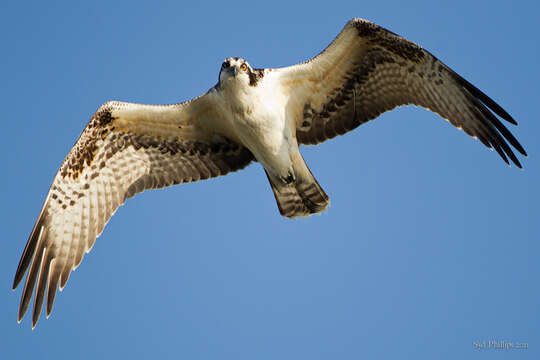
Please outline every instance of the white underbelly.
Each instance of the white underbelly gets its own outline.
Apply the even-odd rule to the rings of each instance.
[[[222,132],[249,149],[260,163],[270,172],[280,176],[289,173],[292,166],[290,154],[291,147],[296,145],[289,126],[286,122],[286,98],[280,95],[280,91],[269,75],[264,78],[263,82],[256,87],[243,86],[225,88],[220,95],[224,114],[229,114],[224,117],[227,124]]]
[[[237,118],[235,126],[242,142],[268,170],[273,170],[280,172],[279,168],[290,168],[290,159],[289,152],[291,135],[283,115],[276,112],[264,111],[265,107],[259,107],[257,111],[246,111],[244,118]]]

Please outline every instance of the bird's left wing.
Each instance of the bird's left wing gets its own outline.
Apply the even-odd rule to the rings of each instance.
[[[31,233],[18,266],[13,285],[14,290],[28,270],[20,305],[18,319],[22,319],[27,309],[36,283],[32,323],[33,328],[39,317],[47,289],[47,317],[51,312],[58,284],[61,289],[65,286],[71,271],[79,265],[85,252],[90,251],[96,238],[119,206],[128,198],[141,191],[214,177],[244,168],[254,159],[251,152],[244,147],[216,133],[203,124],[220,115],[208,94],[182,104],[160,106],[113,102],[106,103],[95,113],[62,164],[53,182],[42,209]]]
[[[463,130],[469,135],[478,139],[489,148],[494,148],[507,164],[507,155],[518,167],[522,167],[507,142],[525,156],[525,150],[508,130],[497,118],[495,114],[513,124],[517,124],[510,115],[490,98],[420,46],[377,25],[365,20],[355,18],[349,21],[339,35],[323,52],[307,62],[290,67],[273,70],[288,98],[287,112],[296,120],[296,135],[299,143],[315,144],[345,133],[391,109],[402,105],[415,104],[436,112],[456,127]]]

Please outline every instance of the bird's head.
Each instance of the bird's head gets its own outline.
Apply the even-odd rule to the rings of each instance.
[[[241,58],[234,57],[232,58],[228,58],[223,61],[219,75],[219,82],[220,86],[229,86],[233,84],[244,86],[255,86],[258,80],[261,76],[260,74],[262,70],[254,69],[251,67],[247,61]]]

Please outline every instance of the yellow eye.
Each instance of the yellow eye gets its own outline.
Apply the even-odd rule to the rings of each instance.
[[[241,65],[240,68],[242,71],[246,71],[247,67],[247,66],[245,63]]]

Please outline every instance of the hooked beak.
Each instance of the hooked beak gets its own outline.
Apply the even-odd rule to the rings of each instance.
[[[234,78],[237,74],[237,68],[235,66],[231,66],[228,70],[232,75]]]

